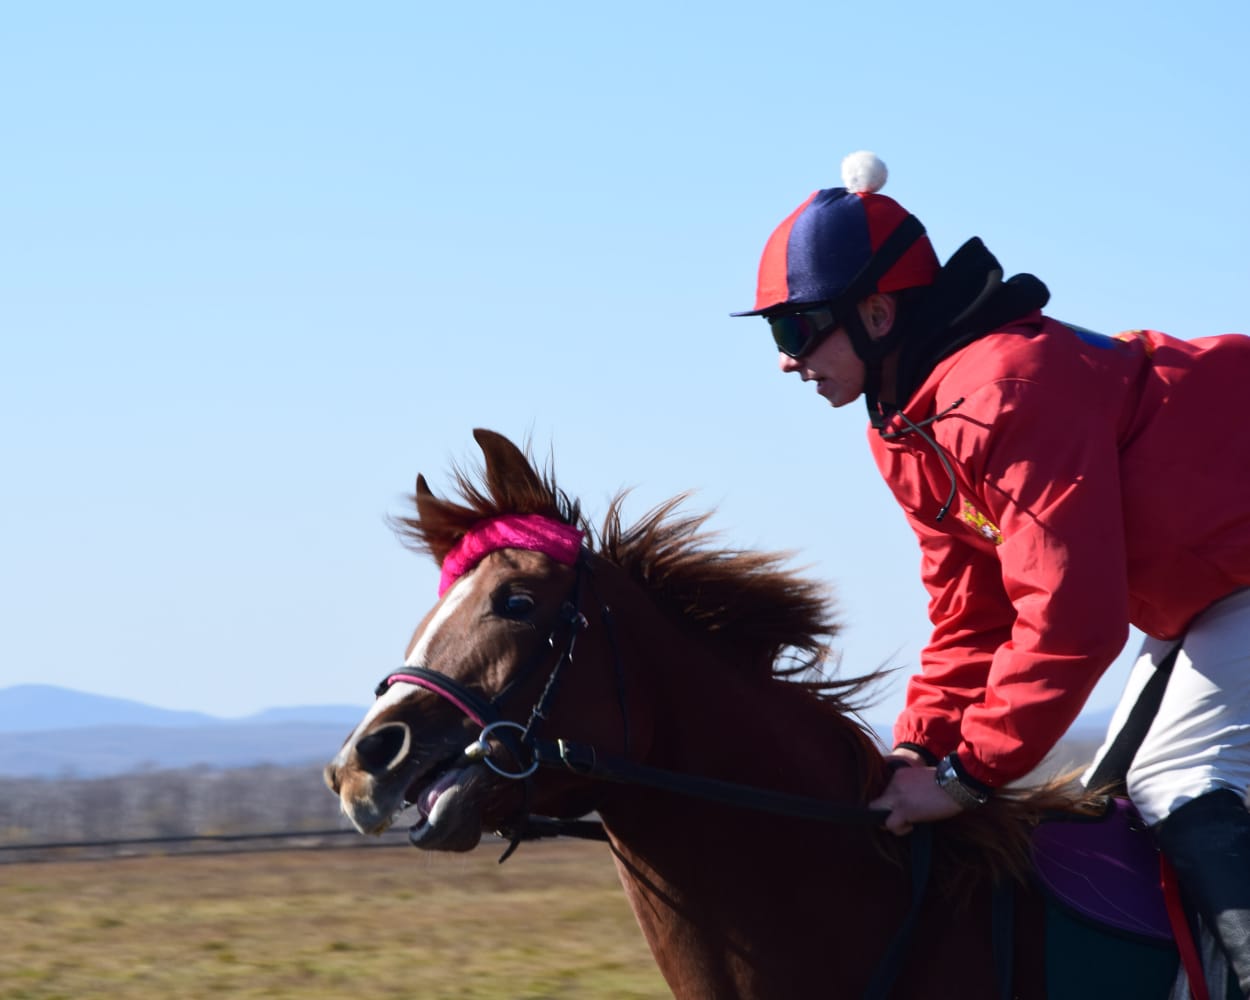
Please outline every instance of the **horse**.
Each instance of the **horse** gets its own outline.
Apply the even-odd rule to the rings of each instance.
[[[727,548],[680,494],[625,527],[620,492],[596,531],[546,467],[499,433],[476,430],[484,466],[475,472],[453,465],[454,499],[437,497],[419,474],[410,513],[390,519],[404,544],[441,565],[440,597],[413,632],[402,666],[385,677],[372,707],[325,770],[326,782],[358,831],[376,835],[415,809],[410,841],[424,851],[469,851],[495,830],[522,844],[530,816],[558,825],[597,814],[637,923],[676,998],[764,1000],[808,996],[1043,1000],[1060,994],[1047,988],[1046,897],[1030,874],[1030,832],[1045,815],[1091,811],[1092,795],[1055,785],[995,797],[987,806],[931,827],[932,854],[918,854],[919,833],[901,839],[885,832],[868,804],[887,784],[890,762],[859,714],[888,669],[842,678],[834,646],[840,625],[831,589],[788,568],[789,555]],[[1010,887],[1010,921],[1000,906],[1003,885]]]

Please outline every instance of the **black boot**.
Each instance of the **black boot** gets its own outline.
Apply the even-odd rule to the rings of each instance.
[[[1227,958],[1244,996],[1250,997],[1250,814],[1241,796],[1230,790],[1220,790],[1203,795],[1183,805],[1155,827],[1154,832],[1159,846],[1174,868],[1183,894],[1215,936]]]

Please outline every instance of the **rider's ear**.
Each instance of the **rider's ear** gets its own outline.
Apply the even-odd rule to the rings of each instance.
[[[858,302],[858,309],[866,330],[871,338],[878,339],[888,334],[893,327],[897,312],[897,304],[893,295],[885,293],[875,293]]]

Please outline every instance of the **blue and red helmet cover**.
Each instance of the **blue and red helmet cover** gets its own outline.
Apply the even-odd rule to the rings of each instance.
[[[840,187],[816,191],[775,229],[765,247],[760,263],[755,309],[735,316],[758,315],[781,306],[836,301],[908,213],[894,200],[878,193],[852,192]],[[877,282],[875,292],[889,292],[932,284],[941,266],[927,236],[921,236]]]

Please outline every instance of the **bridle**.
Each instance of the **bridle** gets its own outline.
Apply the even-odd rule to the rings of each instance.
[[[531,659],[495,695],[488,697],[439,671],[419,666],[406,666],[387,675],[374,689],[379,698],[395,683],[408,683],[439,695],[482,729],[478,737],[463,750],[467,760],[478,761],[503,778],[522,782],[523,801],[516,818],[497,831],[509,842],[498,863],[506,862],[522,841],[557,835],[608,840],[601,824],[591,821],[553,819],[529,814],[532,776],[542,767],[566,769],[582,777],[625,784],[640,785],[743,808],[829,823],[881,826],[889,811],[781,792],[639,764],[629,759],[629,724],[625,694],[625,674],[610,607],[595,594],[613,660],[624,738],[622,755],[604,754],[592,745],[538,738],[538,728],[545,722],[565,671],[573,664],[577,638],[590,624],[580,609],[585,580],[594,588],[588,553],[584,548],[576,557],[573,583],[549,634]],[[911,905],[864,994],[866,1000],[883,1000],[891,990],[918,921],[930,868],[932,848],[932,826],[918,825],[911,836],[912,884]],[[557,650],[542,690],[524,725],[503,717],[501,703],[539,669],[547,649]],[[493,738],[506,748],[516,767],[509,770],[494,759]]]
[[[551,763],[550,744],[537,738],[538,728],[546,720],[565,668],[573,662],[577,638],[590,624],[580,610],[583,579],[591,575],[585,551],[579,553],[574,565],[574,580],[550,632],[531,658],[494,696],[488,697],[439,671],[419,666],[405,667],[386,676],[374,690],[379,698],[395,683],[404,682],[423,688],[445,699],[482,729],[476,740],[464,748],[465,758],[480,762],[502,778],[523,782],[523,803],[517,817],[498,832],[510,842],[499,863],[509,858],[522,841],[542,836],[567,835],[606,839],[599,824],[557,820],[529,815],[532,777],[540,767]],[[548,649],[557,651],[541,691],[524,725],[503,716],[502,703],[538,670]],[[629,728],[624,689],[624,673],[608,607],[600,603],[601,616],[606,625],[614,657],[625,751],[628,755]],[[508,768],[494,760],[492,737],[506,749],[516,767]]]

